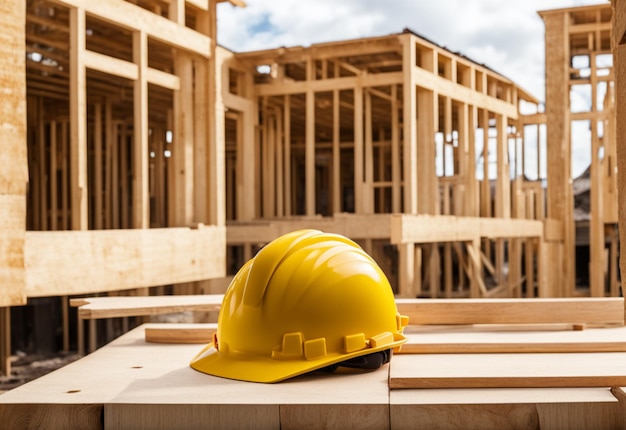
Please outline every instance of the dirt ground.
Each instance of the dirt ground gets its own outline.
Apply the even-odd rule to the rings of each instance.
[[[18,352],[17,354],[11,357],[11,375],[7,376],[0,376],[0,394],[53,371],[80,358],[80,356],[74,353],[60,354],[53,356],[46,356],[34,354],[27,354]]]

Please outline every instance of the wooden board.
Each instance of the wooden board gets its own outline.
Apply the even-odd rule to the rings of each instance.
[[[219,310],[223,299],[223,295],[173,295],[169,296],[119,296],[84,298],[70,299],[70,306],[78,307],[79,317],[85,319],[91,319],[121,317],[164,314],[188,311],[210,311]]]
[[[413,429],[418,422],[421,428],[496,430],[505,429],[578,429],[583,430],[592,429],[623,428],[623,413],[620,404],[608,388],[531,388],[523,389],[418,389],[392,390],[390,394],[391,427],[395,429]]]
[[[73,295],[181,283],[221,277],[225,275],[225,227],[201,226],[197,229],[174,228],[115,230],[26,232],[24,254],[26,270],[26,292],[29,297],[60,295]]]
[[[626,327],[578,330],[574,331],[565,327],[560,330],[555,330],[554,326],[544,327],[526,326],[517,329],[511,326],[492,327],[488,326],[470,327],[446,326],[448,327],[408,327],[406,335],[409,341],[402,346],[400,354],[443,354],[486,353],[539,353],[600,352],[626,352]]]
[[[146,342],[179,344],[189,343],[190,344],[205,344],[212,341],[212,335],[216,332],[217,324],[178,324],[174,327],[145,327],[145,338]]]
[[[553,324],[569,323],[624,324],[624,303],[623,298],[575,298],[561,299],[552,299],[396,299],[398,310],[401,314],[409,316],[409,323],[413,325],[418,324]]]
[[[150,324],[133,330],[93,353],[59,370],[0,395],[0,421],[8,428],[29,426],[38,417],[48,416],[57,428],[97,428],[92,421],[106,428],[203,428],[209,425],[213,428],[305,428],[319,425],[329,428],[345,429],[354,428],[384,429],[389,427],[389,415],[388,366],[373,372],[354,374],[318,374],[299,377],[279,384],[258,384],[213,377],[189,368],[189,362],[202,348],[198,345],[168,345],[147,343],[143,340],[145,328],[165,325]]]
[[[465,354],[418,354],[393,356],[389,385],[391,389],[403,388],[539,388],[562,387],[608,387],[626,385],[626,352],[612,353],[575,353],[561,354],[557,353]]]

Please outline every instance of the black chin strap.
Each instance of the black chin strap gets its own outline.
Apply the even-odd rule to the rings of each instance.
[[[338,363],[327,366],[318,370],[330,373],[334,373],[339,367],[343,367],[368,370],[374,370],[389,362],[392,355],[392,348],[387,350],[381,351],[362,356],[357,357]]]

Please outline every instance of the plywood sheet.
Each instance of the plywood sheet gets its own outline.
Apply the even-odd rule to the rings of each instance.
[[[606,387],[626,385],[626,353],[617,352],[613,353],[569,353],[565,354],[553,353],[469,354],[418,354],[394,356],[391,366],[390,388],[521,388],[592,387]]]

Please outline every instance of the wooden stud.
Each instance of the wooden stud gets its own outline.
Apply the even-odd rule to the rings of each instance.
[[[552,260],[548,264],[551,268],[548,279],[549,289],[559,296],[572,295],[574,287],[574,245],[573,200],[570,182],[571,174],[570,121],[569,104],[569,41],[567,37],[568,19],[567,14],[547,14],[543,16],[546,30],[546,52],[552,53],[546,57],[546,103],[548,188],[547,189],[547,217],[563,220],[564,236],[563,246],[564,256],[562,260]],[[557,245],[546,245],[550,247]]]
[[[83,63],[83,54],[85,50],[85,9],[73,6],[70,10],[70,123],[70,156],[71,178],[72,182],[71,191],[72,229],[77,230],[86,230],[88,226],[88,194],[87,173],[86,120],[87,116],[86,103],[86,69]]]
[[[417,197],[418,183],[418,171],[417,122],[416,118],[417,106],[415,67],[416,61],[416,53],[415,38],[411,35],[402,39],[403,47],[403,118],[402,122],[403,128],[403,141],[402,146],[404,199],[404,213],[413,214],[418,214],[418,201]],[[419,207],[419,211],[422,212],[424,208]]]

